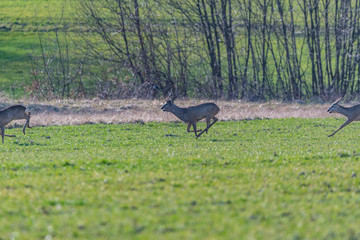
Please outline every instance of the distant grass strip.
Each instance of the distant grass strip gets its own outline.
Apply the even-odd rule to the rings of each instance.
[[[0,3],[0,7],[1,11],[0,16],[0,30],[5,31],[33,31],[38,28],[42,29],[43,31],[52,27],[54,22],[58,22],[61,18],[63,14],[64,19],[71,19],[72,9],[71,4],[74,3],[72,0],[26,0],[2,0]]]

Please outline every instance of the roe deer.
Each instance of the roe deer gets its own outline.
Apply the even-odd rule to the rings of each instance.
[[[21,105],[14,105],[1,110],[0,111],[0,127],[1,131],[2,143],[4,143],[4,136],[13,137],[15,137],[15,135],[5,135],[5,125],[6,125],[12,121],[12,120],[25,119],[27,120],[23,128],[23,132],[25,136],[25,131],[26,127],[31,128],[29,125],[30,119],[30,113],[31,112],[25,113],[26,107],[25,107]]]
[[[187,108],[180,108],[174,104],[174,98],[167,101],[165,105],[160,108],[164,111],[171,112],[181,120],[188,124],[187,129],[188,132],[195,132],[196,138],[200,137],[206,130],[206,134],[209,129],[214,123],[218,121],[218,120],[215,116],[220,110],[216,104],[212,103],[206,103],[195,106],[191,106]],[[201,131],[196,129],[196,123],[205,117],[207,126],[205,130]],[[194,131],[190,131],[191,125],[192,125]],[[210,124],[211,119],[214,121]],[[197,132],[201,132],[198,135]]]
[[[359,121],[360,119],[360,104],[347,108],[348,107],[344,107],[338,104],[341,99],[341,97],[333,103],[327,111],[330,113],[337,112],[335,113],[339,113],[347,117],[347,119],[335,132],[328,136],[329,137],[333,136],[336,133],[341,129],[349,124],[354,121]]]

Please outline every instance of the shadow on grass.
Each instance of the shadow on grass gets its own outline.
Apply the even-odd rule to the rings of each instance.
[[[167,134],[166,133],[165,137],[181,137],[179,135]]]
[[[216,142],[234,142],[234,140],[228,139],[212,139],[209,141]]]
[[[14,141],[13,143],[19,146],[48,146],[48,144],[38,143],[34,142],[30,141],[32,142],[24,142]]]

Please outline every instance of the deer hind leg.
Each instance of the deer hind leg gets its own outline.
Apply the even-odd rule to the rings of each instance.
[[[201,136],[206,130],[207,132],[207,128],[201,132],[197,135],[197,138]]]
[[[205,130],[207,134],[208,133],[208,129],[209,129],[211,125],[210,122],[211,119],[207,117],[206,120],[206,122],[207,126]]]
[[[5,132],[5,128],[3,125],[1,128],[0,126],[1,131],[2,143],[4,143],[4,136],[11,137],[16,137],[16,135],[6,135]]]
[[[213,124],[214,124],[219,120],[215,117],[212,117],[213,121],[210,125],[210,119],[206,121],[208,122],[207,127],[206,134],[208,130]]]
[[[215,123],[219,120],[215,117],[212,117],[213,121],[210,125],[210,119],[207,118],[206,120],[207,124],[207,128],[200,133],[197,137],[199,137],[206,131],[207,134],[209,128]]]
[[[332,136],[344,127],[351,123],[353,121],[348,119],[345,123],[340,126],[335,132],[330,135],[327,136],[330,137]]]
[[[212,117],[213,121],[208,128],[208,129],[214,124],[218,121],[218,117],[217,119],[214,115],[214,117]]]

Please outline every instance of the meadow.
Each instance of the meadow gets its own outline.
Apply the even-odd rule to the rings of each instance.
[[[51,126],[28,129],[25,137],[21,132],[21,128],[10,128],[6,134],[16,134],[17,138],[5,138],[5,144],[0,145],[1,157],[1,173],[0,192],[2,201],[1,208],[0,239],[189,239],[358,239],[360,235],[358,228],[360,192],[358,125],[353,123],[331,138],[326,136],[341,125],[344,119],[311,119],[290,118],[280,119],[229,121],[216,123],[207,134],[196,140],[192,133],[186,133],[186,125],[175,122],[169,123],[93,124],[73,126]]]
[[[326,137],[344,123],[344,118],[324,118],[327,106],[242,103],[237,101],[220,103],[219,122],[197,140],[192,133],[186,133],[186,124],[175,122],[169,114],[159,114],[161,104],[157,99],[150,107],[140,99],[127,102],[85,100],[81,103],[67,100],[54,100],[49,103],[23,103],[33,112],[31,124],[35,125],[23,135],[18,124],[6,130],[6,134],[15,134],[17,138],[6,138],[4,144],[0,144],[1,179],[0,184],[1,205],[0,210],[0,239],[226,239],[360,239],[360,232],[358,228],[360,193],[360,158],[358,122],[351,124],[331,138]],[[37,29],[46,35],[60,18],[60,10],[68,1],[46,0],[0,0],[0,90],[12,99],[0,98],[2,107],[24,96],[27,86],[31,84],[29,54],[39,51]],[[197,104],[196,99],[179,104],[183,106]],[[67,19],[71,14],[70,10],[65,12]],[[118,123],[125,120],[133,123]],[[264,119],[268,117],[281,119]]]
[[[19,98],[26,94],[26,89],[32,82],[30,74],[31,68],[30,54],[40,54],[40,49],[37,30],[41,32],[43,36],[53,36],[51,31],[54,27],[54,23],[59,22],[62,14],[62,9],[64,9],[64,19],[69,20],[72,13],[70,6],[70,1],[44,0],[29,1],[25,0],[4,0],[0,2],[0,91],[4,92],[14,98]]]

